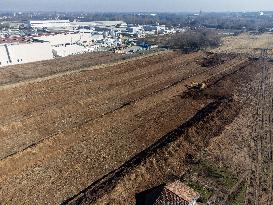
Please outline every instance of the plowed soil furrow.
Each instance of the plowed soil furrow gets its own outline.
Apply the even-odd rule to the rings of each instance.
[[[117,166],[120,166],[122,162],[141,150],[143,146],[154,142],[167,128],[165,120],[159,124],[160,115],[157,110],[162,110],[168,117],[173,116],[174,120],[171,125],[168,122],[168,126],[175,126],[175,121],[187,116],[184,109],[185,107],[190,115],[189,109],[198,109],[199,103],[195,105],[191,103],[187,107],[185,101],[181,101],[178,105],[176,104],[172,109],[168,108],[165,113],[161,106],[154,108],[152,113],[147,111],[137,118],[132,121],[132,118],[122,120],[116,120],[125,115],[125,113],[120,113],[116,116],[108,116],[94,123],[86,123],[80,130],[76,129],[71,130],[59,135],[44,143],[34,149],[26,150],[21,154],[1,162],[1,184],[5,184],[6,189],[1,193],[9,194],[6,191],[10,190],[10,186],[6,187],[9,184],[16,183],[17,176],[22,180],[26,180],[31,183],[26,186],[34,186],[38,189],[47,188],[43,182],[45,175],[60,169],[67,171],[61,175],[52,175],[51,180],[55,188],[51,187],[51,189],[60,189],[56,187],[65,187],[66,182],[70,184],[64,192],[60,193],[60,196],[53,197],[49,192],[48,198],[44,197],[43,202],[47,201],[52,197],[56,199],[55,203],[65,196],[67,191],[72,192],[71,188],[78,190],[83,186],[87,185],[89,180],[95,180],[102,176],[101,174],[106,173]],[[47,170],[50,172],[34,172],[33,168],[38,166],[43,170]],[[78,181],[77,185],[73,185],[66,180],[69,178],[74,179]],[[15,197],[19,202],[25,194],[22,193]],[[7,166],[11,165],[13,160],[17,161],[16,168]],[[112,153],[115,146],[119,147],[118,148],[113,159]],[[180,115],[176,106],[183,110]],[[79,168],[78,172],[74,172],[75,166]],[[30,197],[29,200],[34,200],[36,196]],[[35,150],[36,156],[30,154]],[[115,142],[121,142],[118,146]],[[29,190],[26,187],[23,192]],[[101,131],[101,127],[106,127]],[[78,161],[75,165],[72,163]],[[146,133],[147,129],[150,132]],[[171,102],[167,104],[170,106]],[[91,162],[86,164],[87,161]],[[133,112],[128,110],[127,112]],[[157,135],[158,131],[160,135]],[[32,180],[34,178],[38,180]]]
[[[42,94],[45,92],[52,92],[56,89],[59,90],[61,86],[65,87],[73,82],[78,83],[84,81],[85,77],[93,79],[113,79],[111,75],[115,75],[125,73],[137,69],[141,69],[144,67],[164,61],[171,61],[173,58],[181,56],[174,52],[166,52],[160,53],[160,52],[152,55],[144,56],[136,59],[131,59],[127,61],[123,61],[111,64],[102,65],[98,66],[99,69],[92,69],[97,67],[85,67],[79,70],[80,71],[61,73],[57,75],[54,75],[48,79],[47,78],[40,78],[37,82],[36,80],[27,82],[32,84],[35,89],[36,94]],[[15,82],[14,86],[3,86],[10,88],[10,91],[13,91],[14,97],[21,98],[25,98],[24,92],[28,92],[30,88],[23,83],[18,83],[18,85]],[[45,79],[49,82],[46,87],[42,84],[38,83],[44,79]],[[189,59],[194,58],[199,56],[195,54],[190,57],[185,57],[185,59]],[[84,74],[85,71],[90,72],[90,75],[86,76]],[[18,87],[19,86],[23,93],[18,92]],[[76,78],[81,75],[82,79]],[[60,83],[57,86],[56,82]],[[97,75],[91,75],[95,73]],[[7,93],[7,97],[9,97]],[[113,68],[115,69],[108,69]]]
[[[228,99],[223,99],[216,101],[212,102],[202,109],[195,115],[186,122],[180,125],[164,136],[150,147],[140,153],[129,160],[116,170],[110,173],[92,184],[84,190],[83,190],[78,194],[63,202],[62,204],[76,204],[78,200],[80,204],[95,204],[97,199],[103,195],[102,193],[107,193],[111,191],[120,181],[124,182],[122,178],[126,178],[132,174],[131,172],[135,172],[140,166],[143,170],[143,176],[139,177],[140,181],[145,180],[145,176],[149,181],[149,177],[146,176],[150,174],[147,170],[152,168],[159,169],[160,163],[159,161],[164,161],[168,158],[172,158],[177,153],[179,149],[173,150],[171,144],[176,144],[176,140],[177,141],[181,140],[181,136],[185,135],[190,127],[195,125],[199,123],[219,108],[223,104],[227,103]],[[149,167],[146,163],[148,164],[151,160],[155,160],[153,163],[154,167]],[[163,159],[159,160],[154,158],[158,157],[159,153],[162,154]],[[165,167],[169,164],[165,161],[165,165],[161,170],[169,169]],[[133,178],[132,181],[134,181],[137,179]],[[161,171],[158,170],[156,174]],[[99,202],[96,203],[99,204]]]
[[[246,200],[246,204],[253,204],[257,205],[264,204],[272,204],[272,139],[271,135],[272,129],[272,83],[271,81],[272,77],[272,73],[270,65],[265,61],[263,61],[261,69],[261,77],[258,96],[257,96],[255,125],[253,127],[252,146],[251,146],[253,163],[249,174],[248,189]]]
[[[60,86],[57,90],[53,90],[49,92],[35,93],[36,89],[32,89],[27,91],[28,95],[24,95],[21,101],[20,98],[10,106],[7,98],[4,105],[2,105],[5,111],[2,115],[2,120],[4,116],[4,113],[8,112],[8,108],[16,108],[15,111],[20,112],[19,108],[24,109],[26,113],[34,109],[33,106],[37,106],[37,110],[41,109],[47,103],[55,104],[59,101],[68,101],[72,98],[73,99],[79,99],[83,96],[89,95],[96,97],[96,94],[101,94],[110,90],[114,89],[122,91],[124,86],[133,86],[133,83],[143,83],[137,80],[142,80],[146,81],[151,77],[157,76],[156,73],[165,72],[166,77],[168,77],[168,71],[174,69],[178,70],[180,69],[171,65],[167,69],[161,66],[156,64],[156,65],[145,68],[144,66],[144,71],[147,73],[141,73],[140,79],[137,79],[140,71],[136,70],[128,76],[118,76],[114,79],[118,84],[114,83],[114,85],[110,87],[109,82],[113,84],[113,80],[105,80],[99,82],[91,80],[91,81],[82,80],[81,78],[86,78],[94,76],[92,73],[85,73],[75,78],[80,80],[76,81],[73,81],[65,86],[64,87]],[[44,87],[45,90],[49,90],[52,82],[48,81],[49,86]],[[34,105],[30,107],[26,104],[31,102]],[[155,73],[150,73],[150,70],[153,70],[155,67]],[[6,115],[10,116],[9,112]],[[13,112],[14,116],[17,114]],[[134,85],[138,87],[138,84]],[[22,90],[21,93],[25,93]],[[49,87],[48,89],[45,88]]]
[[[34,93],[29,96],[29,99],[25,99],[24,101],[19,101],[11,105],[7,103],[4,107],[2,117],[3,121],[8,120],[4,118],[4,112],[8,117],[13,116],[7,111],[11,108],[16,109],[17,112],[20,112],[20,108],[25,110],[21,115],[32,114],[29,110],[35,110],[35,106],[37,107],[36,110],[41,110],[48,105],[45,103],[52,104],[54,107],[58,101],[67,102],[67,103],[71,100],[77,101],[83,97],[93,96],[93,98],[96,98],[96,94],[102,95],[102,92],[106,92],[107,88],[108,87],[104,88],[106,83],[102,82],[101,86],[99,85],[94,86],[95,83],[88,83],[88,85],[84,84],[69,86],[66,88],[61,89],[57,92],[53,92],[49,95],[44,94],[38,98],[36,94]],[[141,82],[130,78],[126,81],[135,82],[128,85],[121,82],[119,87],[113,86],[115,92],[127,92],[133,87],[138,87],[150,81],[154,81],[156,83],[159,79],[162,80],[159,70],[157,75],[153,75],[149,77],[148,72]],[[183,78],[186,73],[198,73],[202,68],[194,67],[190,70],[183,69],[183,67],[180,68],[179,64],[178,67],[176,66],[174,71],[170,72],[169,68],[165,69],[163,74],[162,72],[163,77],[167,79],[172,77],[171,75],[180,77],[179,74]],[[34,106],[28,106],[29,100]],[[77,90],[81,90],[83,92],[77,92]],[[43,104],[41,105],[37,102],[42,102]],[[126,85],[128,90],[124,89]],[[170,80],[177,81],[174,79],[168,79]],[[150,71],[150,68],[145,69]],[[15,115],[17,113],[11,112]],[[129,76],[134,76],[133,74]],[[196,68],[196,72],[194,71]],[[66,91],[64,94],[64,90]],[[109,87],[108,90],[109,93]]]
[[[11,84],[32,79],[34,79],[48,76],[59,73],[70,71],[78,70],[89,67],[99,65],[103,63],[111,63],[119,61],[125,59],[129,59],[135,56],[116,54],[105,52],[100,53],[90,53],[82,55],[72,56],[51,60],[25,64],[13,66],[9,66],[1,68],[0,73],[0,85]]]
[[[117,66],[111,66],[116,69],[108,69],[109,67],[96,70],[88,70],[70,74],[69,73],[59,77],[57,76],[48,80],[47,86],[44,86],[44,84],[34,82],[32,85],[32,89],[35,89],[31,93],[35,93],[37,98],[40,95],[47,95],[53,92],[69,87],[74,84],[76,85],[80,83],[86,83],[85,80],[91,80],[89,81],[96,80],[100,74],[102,80],[111,77],[109,70],[113,72],[121,69],[123,70],[127,68],[122,64],[118,64]],[[31,90],[28,86],[24,86],[20,86],[20,92],[18,92],[18,88],[10,89],[9,88],[9,92],[13,92],[13,94],[19,101],[22,97],[22,100],[28,99],[26,98],[30,96],[26,96],[25,93],[29,93]],[[130,62],[128,63],[127,72],[130,71],[130,67],[133,70],[139,68],[137,67],[143,68],[150,65],[146,63],[141,63],[141,61],[133,61],[134,63]],[[156,64],[160,62],[164,57],[161,58],[157,55],[150,59],[150,64]],[[10,93],[5,92],[5,90],[2,90],[2,95],[5,96],[7,101],[11,98],[9,95]],[[166,55],[169,59],[169,60],[175,57],[174,53],[173,55]],[[85,71],[89,73],[89,75],[85,75]],[[97,75],[91,75],[95,73]],[[102,75],[105,73],[105,76]],[[121,71],[124,72],[126,71]]]
[[[101,98],[101,96],[87,99],[85,101],[85,96],[78,99],[82,99],[79,107],[79,100],[72,104],[64,105],[52,104],[52,106],[48,106],[40,113],[30,113],[30,117],[24,119],[22,123],[20,118],[15,121],[14,120],[9,124],[1,126],[2,131],[0,137],[2,136],[3,140],[1,146],[3,150],[8,150],[8,152],[3,152],[1,156],[2,159],[41,141],[44,138],[48,138],[58,133],[85,121],[90,121],[95,119],[120,107],[124,104],[133,102],[138,99],[140,99],[151,94],[155,91],[160,90],[169,86],[174,82],[178,82],[182,83],[180,87],[182,93],[184,89],[185,83],[179,81],[187,79],[186,75],[177,71],[175,76],[170,72],[171,78],[167,75],[162,75],[168,78],[164,81],[160,81],[161,75],[158,80],[152,80],[152,84],[146,87],[144,82],[140,84],[136,90],[130,88],[123,93],[123,91],[119,93],[120,97],[116,96],[118,90],[112,95],[108,92],[105,96],[108,98]],[[194,69],[193,71],[189,70],[193,73],[197,72],[196,74],[192,74],[193,77],[199,77],[200,80],[205,80],[206,78],[202,78],[202,74],[212,73],[219,72],[223,69],[222,65],[210,71]],[[229,65],[236,67],[233,63],[225,65],[225,69],[230,68]],[[111,105],[103,103],[111,101]],[[190,84],[189,79],[185,84]],[[12,145],[11,143],[18,145],[16,146]],[[47,122],[43,120],[47,118]],[[200,71],[199,75],[195,76]],[[183,77],[176,77],[177,75]]]

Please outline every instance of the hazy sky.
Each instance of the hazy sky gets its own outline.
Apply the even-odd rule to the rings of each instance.
[[[33,10],[46,11],[87,11],[96,12],[94,11],[103,12],[114,11],[118,12],[131,11],[169,11],[177,12],[184,11],[189,12],[202,10],[205,11],[248,11],[273,10],[273,0],[0,0],[0,10],[16,10],[29,11]]]

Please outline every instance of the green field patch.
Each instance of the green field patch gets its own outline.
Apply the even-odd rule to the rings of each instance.
[[[244,183],[240,188],[239,190],[234,196],[231,203],[233,205],[244,205],[245,203],[245,197],[247,189],[246,185]]]
[[[209,198],[213,195],[213,191],[208,188],[204,186],[203,186],[197,182],[191,181],[186,184],[201,195],[201,196],[199,200],[201,200],[201,202],[207,202]]]
[[[238,182],[238,178],[234,176],[234,174],[228,170],[224,168],[220,167],[218,167],[207,161],[200,161],[199,163],[194,165],[193,170],[195,172],[204,177],[212,180],[218,184],[224,187],[228,190],[232,189],[236,184]]]

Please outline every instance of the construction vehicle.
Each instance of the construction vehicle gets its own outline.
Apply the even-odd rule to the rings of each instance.
[[[201,91],[205,89],[207,87],[205,83],[190,82],[192,83],[190,85],[186,85],[186,87],[190,90]]]

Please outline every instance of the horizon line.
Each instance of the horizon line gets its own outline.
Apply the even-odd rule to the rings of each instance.
[[[159,14],[166,13],[196,13],[202,11],[202,13],[242,13],[269,12],[273,12],[273,10],[251,10],[243,11],[237,10],[217,11],[207,11],[203,10],[189,11],[98,11],[93,11],[75,10],[52,10],[20,10],[14,9],[16,10],[6,9],[0,9],[0,12],[20,12],[24,13],[33,12],[42,12],[47,13],[52,12],[52,13],[56,12],[65,13],[155,13]]]

